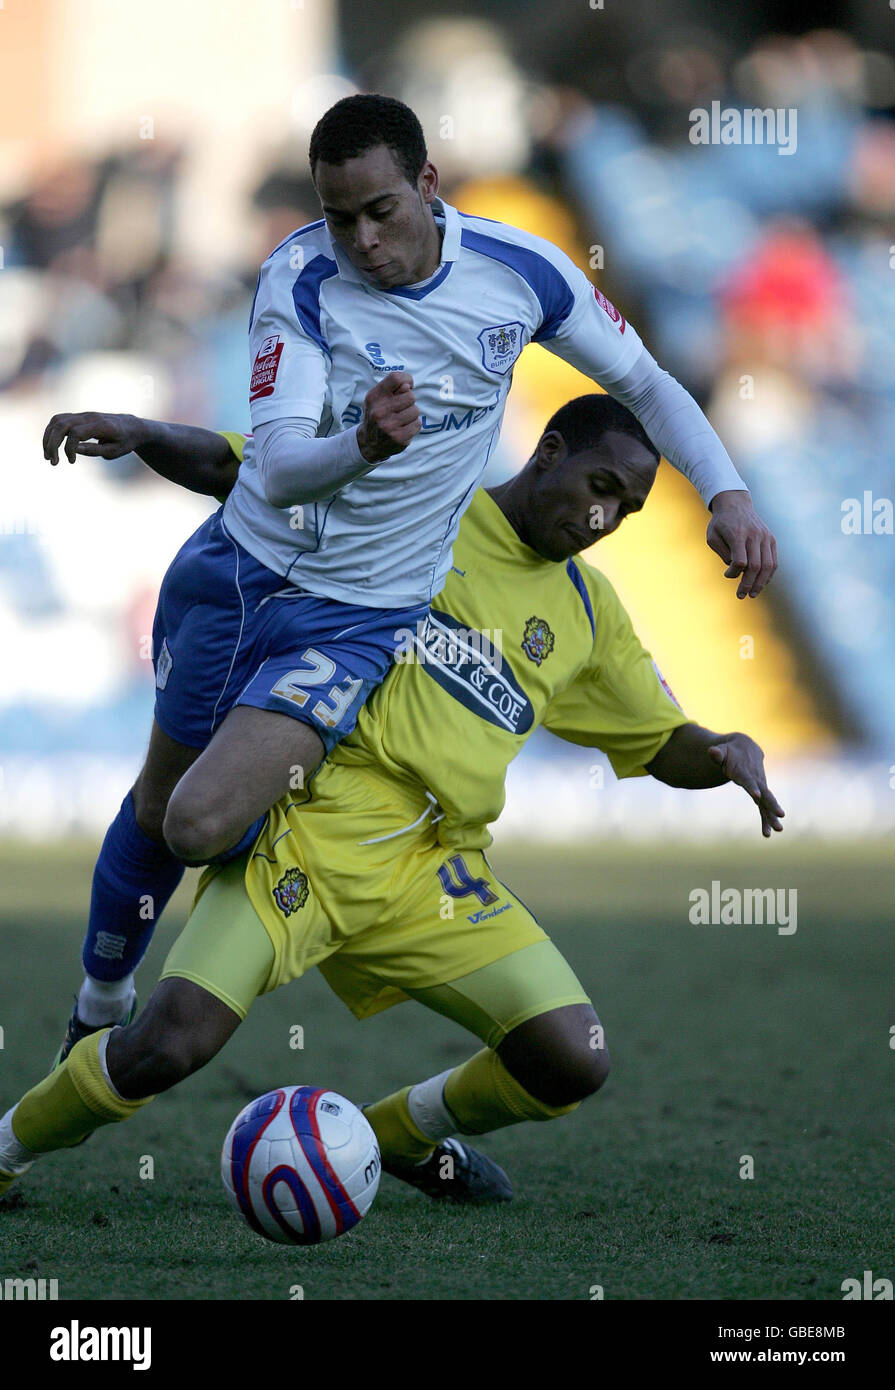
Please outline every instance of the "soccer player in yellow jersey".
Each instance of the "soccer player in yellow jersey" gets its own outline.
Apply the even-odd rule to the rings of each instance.
[[[607,395],[572,400],[551,418],[526,468],[508,483],[477,493],[461,524],[451,572],[426,621],[399,638],[402,659],[360,714],[355,732],[335,749],[307,788],[275,804],[250,855],[204,874],[190,919],[168,956],[159,984],[135,1023],[89,1035],[0,1121],[0,1192],[40,1154],[77,1143],[102,1124],[124,1118],[207,1062],[228,1040],[256,997],[317,967],[359,1020],[410,997],[466,1026],[484,1045],[468,1061],[435,1077],[420,1079],[366,1107],[387,1170],[434,1196],[470,1201],[507,1200],[513,1191],[503,1170],[455,1136],[482,1133],[524,1120],[544,1120],[567,1114],[602,1085],[610,1064],[598,1017],[580,982],[530,912],[496,876],[485,856],[490,824],[502,812],[506,768],[539,724],[564,739],[605,751],[618,777],[648,773],[672,785],[698,788],[735,781],[756,801],[764,835],[781,829],[782,810],[766,785],[762,751],[746,734],[716,734],[686,719],[606,579],[574,556],[644,506],[654,479],[658,456],[634,416]],[[226,471],[216,465],[212,491]]]

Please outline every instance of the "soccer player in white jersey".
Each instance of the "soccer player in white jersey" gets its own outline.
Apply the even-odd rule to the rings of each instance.
[[[450,569],[453,539],[497,437],[514,363],[529,342],[539,342],[587,374],[634,412],[656,448],[689,478],[712,511],[708,540],[740,580],[738,594],[756,596],[776,568],[773,538],[755,514],[744,483],[694,400],[652,358],[629,323],[556,246],[517,228],[464,215],[438,198],[438,177],[417,118],[403,103],[373,94],[343,99],[322,116],[308,152],[325,219],[298,230],[263,265],[251,313],[251,408],[254,436],[227,503],[184,545],[163,582],[154,631],[156,715],[146,763],[106,836],[96,868],[83,959],[86,974],[60,1056],[90,1030],[129,1018],[134,1005],[133,972],[186,863],[231,857],[253,842],[269,806],[308,776],[354,726],[359,708],[385,674],[400,632],[413,629]],[[61,415],[47,426],[44,453],[55,462],[63,438],[68,452],[104,452],[104,440]]]

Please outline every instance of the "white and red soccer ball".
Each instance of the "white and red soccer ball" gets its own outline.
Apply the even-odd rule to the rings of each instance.
[[[221,1164],[223,1182],[232,1204],[256,1233],[278,1243],[313,1244],[340,1236],[358,1223],[369,1210],[379,1186],[381,1162],[375,1134],[361,1111],[350,1101],[335,1092],[314,1087],[294,1085],[275,1089],[251,1102],[237,1115],[224,1141]]]

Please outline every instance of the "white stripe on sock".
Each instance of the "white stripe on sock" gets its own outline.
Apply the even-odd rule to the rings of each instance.
[[[408,1105],[413,1121],[424,1135],[436,1141],[454,1134],[458,1128],[456,1119],[451,1114],[444,1100],[444,1084],[455,1068],[449,1069],[412,1087],[408,1095]]]
[[[11,1120],[17,1105],[10,1108],[0,1120],[0,1171],[17,1174],[25,1170],[39,1155],[22,1144],[17,1138],[12,1128]]]
[[[106,1057],[107,1045],[112,1029],[104,1033],[100,1039],[98,1049],[98,1055],[103,1076],[110,1088],[116,1098],[123,1101],[127,1100],[117,1090],[109,1074]]]
[[[121,1022],[128,1012],[134,996],[134,974],[130,973],[119,981],[109,982],[97,980],[86,974],[78,996],[78,1018],[89,1027],[98,1027]]]

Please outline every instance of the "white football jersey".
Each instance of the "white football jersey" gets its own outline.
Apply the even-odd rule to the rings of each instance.
[[[635,331],[564,253],[545,240],[514,227],[465,214],[438,200],[433,211],[444,228],[440,269],[420,287],[375,288],[354,268],[320,220],[298,230],[272,253],[261,269],[250,325],[252,423],[256,426],[289,416],[319,420],[318,436],[357,427],[368,390],[391,370],[410,372],[423,427],[407,448],[321,502],[279,510],[267,501],[259,478],[251,439],[224,514],[229,532],[258,560],[304,590],[348,602],[379,607],[401,607],[428,601],[442,588],[460,518],[480,479],[498,434],[515,363],[528,342],[538,341],[597,381],[618,379],[644,351]]]

